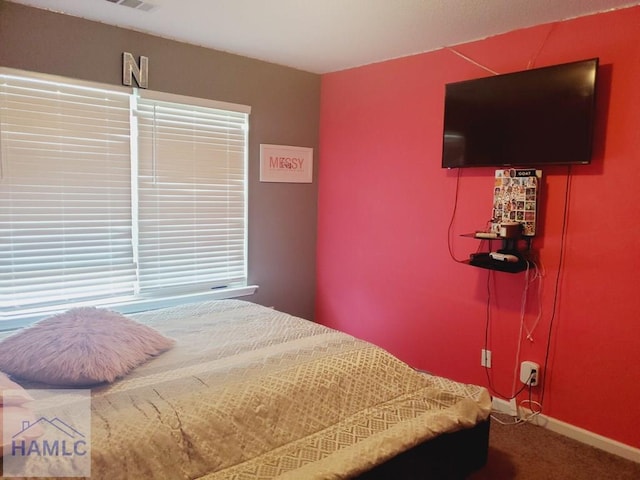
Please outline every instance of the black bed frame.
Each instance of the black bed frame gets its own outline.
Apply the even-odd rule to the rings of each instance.
[[[472,428],[443,434],[396,456],[384,463],[356,477],[356,480],[463,480],[474,471],[484,466],[487,462],[489,438],[490,422],[488,419]],[[2,458],[0,458],[0,469],[2,466]]]
[[[356,480],[423,480],[427,479],[442,480],[462,480],[474,471],[484,466],[487,461],[489,442],[490,420],[488,419],[472,428],[443,434],[397,456],[367,472],[358,476]]]

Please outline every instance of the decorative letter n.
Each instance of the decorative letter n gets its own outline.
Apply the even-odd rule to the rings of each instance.
[[[123,52],[123,76],[122,81],[123,85],[132,86],[132,77],[134,77],[137,83],[140,88],[148,88],[148,57],[140,56],[140,66],[138,67],[132,54],[128,52]]]

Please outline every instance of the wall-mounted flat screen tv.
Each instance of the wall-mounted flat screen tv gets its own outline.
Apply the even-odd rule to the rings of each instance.
[[[445,90],[444,124],[442,168],[494,166],[535,167],[547,165],[585,164],[591,163],[595,109],[596,82],[598,69],[598,58],[447,84]]]

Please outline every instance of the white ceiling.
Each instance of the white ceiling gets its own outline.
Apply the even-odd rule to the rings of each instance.
[[[124,27],[168,38],[267,61],[315,73],[326,73],[437,49],[483,38],[521,28],[639,4],[640,0],[330,0],[144,0],[143,6],[153,7],[148,11],[117,4],[107,0],[10,0],[15,2]],[[137,3],[142,0],[113,0]]]

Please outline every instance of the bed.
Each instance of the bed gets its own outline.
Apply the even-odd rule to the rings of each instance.
[[[418,372],[378,347],[335,330],[271,309],[242,300],[223,300],[178,306],[128,316],[134,321],[149,326],[176,342],[171,348],[140,365],[121,378],[91,388],[91,478],[96,479],[305,479],[460,478],[483,465],[487,456],[491,399],[486,389]],[[28,389],[42,384],[14,379]]]

